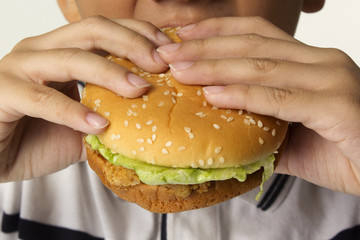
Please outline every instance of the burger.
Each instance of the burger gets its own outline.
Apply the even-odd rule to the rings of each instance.
[[[260,194],[264,182],[272,175],[279,155],[279,147],[283,145],[289,123],[267,116],[260,115],[237,109],[221,109],[208,103],[205,98],[201,86],[190,86],[179,83],[171,75],[170,71],[158,74],[146,72],[128,60],[110,55],[108,59],[126,68],[131,72],[147,80],[151,85],[149,91],[139,98],[127,99],[109,90],[87,83],[82,94],[82,103],[108,119],[110,123],[106,131],[98,135],[89,135],[85,137],[89,165],[100,178],[103,184],[122,199],[133,202],[150,211],[161,213],[170,213],[206,207],[225,201],[244,193],[260,185]],[[175,29],[168,28],[163,31],[177,43],[181,40],[175,35]]]

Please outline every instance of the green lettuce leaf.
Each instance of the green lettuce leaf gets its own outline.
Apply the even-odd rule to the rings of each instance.
[[[134,170],[143,183],[151,185],[174,184],[200,184],[208,181],[223,180],[234,178],[241,182],[245,181],[247,174],[251,174],[263,167],[264,170],[260,187],[260,192],[256,198],[259,199],[263,189],[263,183],[270,178],[274,171],[274,164],[275,158],[273,154],[266,158],[245,166],[237,167],[213,169],[187,168],[178,168],[159,166],[126,157],[120,154],[114,153],[103,145],[95,135],[89,135],[85,137],[85,141],[91,146],[91,148],[97,151],[106,159],[111,163],[115,165],[120,165],[126,168]]]

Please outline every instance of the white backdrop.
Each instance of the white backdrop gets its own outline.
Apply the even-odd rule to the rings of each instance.
[[[307,44],[324,47],[333,47],[340,48],[348,54],[360,65],[360,0],[327,0],[324,8],[321,12],[314,14],[302,14],[296,37]],[[25,37],[41,34],[56,28],[67,23],[58,9],[56,0],[0,0],[0,58],[10,51],[15,44]]]

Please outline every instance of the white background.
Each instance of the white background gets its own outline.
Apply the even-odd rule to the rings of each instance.
[[[359,66],[360,64],[360,0],[327,0],[324,8],[321,12],[314,14],[302,14],[296,37],[300,40],[311,45],[323,47],[333,47],[341,49],[351,56]],[[25,37],[41,34],[66,24],[66,21],[58,8],[55,0],[0,0],[0,58],[9,52],[15,44]]]

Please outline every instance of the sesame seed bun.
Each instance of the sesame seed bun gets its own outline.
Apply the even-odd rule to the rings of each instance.
[[[205,169],[237,167],[246,165],[265,158],[277,151],[286,136],[288,123],[271,117],[256,114],[241,110],[227,109],[219,109],[206,102],[201,86],[190,86],[179,83],[171,76],[170,71],[159,74],[145,72],[126,59],[108,56],[109,60],[121,65],[130,71],[144,78],[152,85],[149,91],[144,96],[134,99],[126,99],[106,89],[87,83],[83,92],[82,103],[100,114],[109,120],[110,124],[108,128],[104,133],[97,136],[100,142],[115,152],[130,158],[156,165],[177,168],[201,168]],[[89,164],[100,177],[103,183],[123,199],[134,202],[151,211],[158,212],[175,212],[208,206],[234,197],[252,189],[261,183],[261,171],[249,175],[244,184],[234,179],[219,181],[214,181],[191,185],[171,185],[151,186],[141,182],[134,171],[110,163],[97,152],[87,146]],[[164,30],[175,42],[179,42],[174,29]]]

